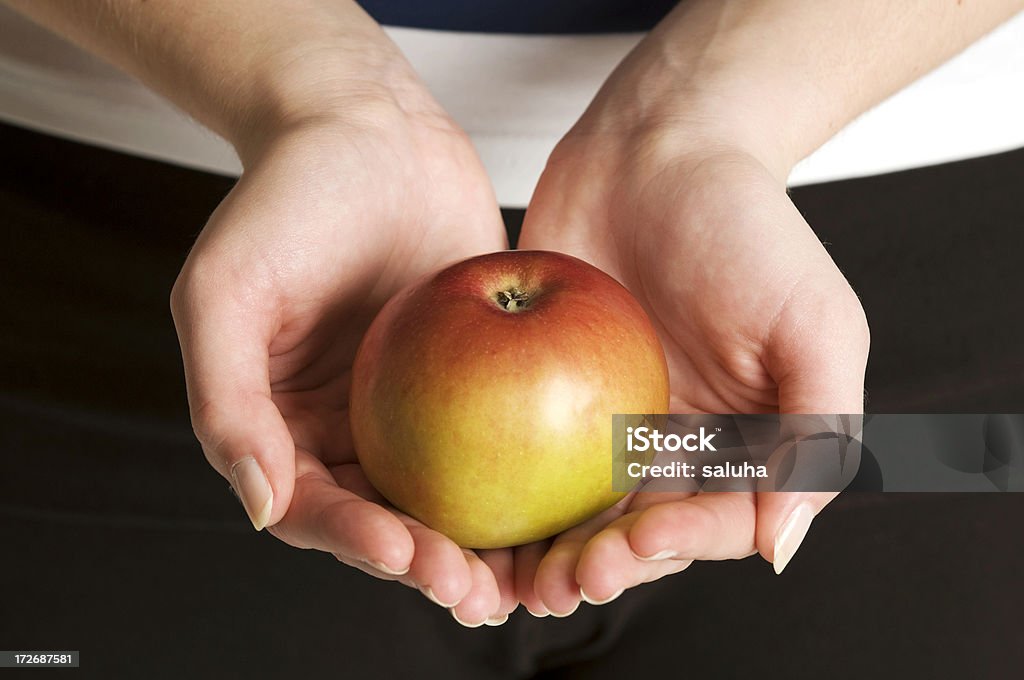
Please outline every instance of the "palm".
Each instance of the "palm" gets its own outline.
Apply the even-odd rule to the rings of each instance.
[[[249,255],[263,264],[260,278],[246,282],[270,302],[261,321],[275,330],[268,344],[270,380],[274,402],[284,416],[298,448],[331,466],[356,462],[348,430],[347,399],[352,362],[363,334],[382,304],[403,286],[448,262],[474,254],[504,248],[505,241],[487,180],[473,163],[472,151],[451,131],[428,130],[411,133],[406,140],[391,140],[383,154],[380,145],[360,140],[303,140],[296,147],[279,150],[280,160],[268,177],[255,176],[251,187],[244,178],[235,192],[256,194],[272,190],[263,185],[273,182],[273,213],[260,215],[272,230],[272,238],[260,239],[258,252]],[[364,147],[374,149],[369,159]]]
[[[680,162],[677,167],[645,168],[642,174],[616,183],[614,190],[587,192],[603,199],[589,203],[572,220],[550,215],[533,216],[524,232],[523,247],[566,249],[604,269],[626,285],[645,307],[661,338],[670,369],[672,396],[671,407],[674,412],[764,412],[778,409],[778,384],[768,367],[773,333],[780,323],[794,323],[800,310],[790,309],[791,293],[801,281],[814,277],[838,289],[846,283],[786,197],[766,172],[747,162],[726,158],[692,167]],[[585,225],[603,238],[588,238],[575,231]],[[562,232],[549,226],[566,223],[573,228]],[[794,240],[801,250],[794,254]]]

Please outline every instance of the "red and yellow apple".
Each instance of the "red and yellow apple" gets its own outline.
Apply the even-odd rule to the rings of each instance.
[[[554,535],[608,508],[624,495],[612,489],[612,415],[616,413],[666,413],[668,406],[668,374],[662,347],[643,309],[623,286],[593,266],[567,255],[541,251],[504,251],[467,259],[420,280],[389,300],[369,328],[354,362],[350,400],[351,427],[356,453],[369,481],[396,507],[467,548],[491,548],[518,545]]]

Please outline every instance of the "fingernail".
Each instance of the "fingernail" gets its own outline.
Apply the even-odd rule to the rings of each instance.
[[[814,517],[812,510],[808,505],[802,504],[795,508],[776,533],[774,544],[773,559],[773,566],[776,574],[781,574],[792,558],[804,539]]]
[[[663,550],[653,555],[644,557],[633,553],[633,556],[640,561],[658,561],[676,557],[676,553],[671,550]]]
[[[501,626],[503,624],[508,621],[509,615],[507,614],[503,616],[498,618],[490,618],[485,621],[485,625],[493,627]]]
[[[529,614],[537,618],[545,618],[551,614],[546,609],[541,613],[536,612],[528,607],[525,607]]]
[[[273,504],[273,491],[260,465],[254,458],[250,456],[235,463],[231,468],[230,472],[234,488],[242,503],[255,529],[259,531],[266,527],[269,520]]]
[[[564,613],[558,613],[551,610],[551,615],[557,618],[565,618],[571,615],[576,612],[579,607],[578,601],[575,606],[569,611]]]
[[[382,562],[370,560],[362,560],[372,568],[389,575],[394,576],[401,576],[407,574],[410,567],[407,566],[402,570],[397,571],[389,567]]]
[[[454,619],[457,622],[461,625],[468,628],[477,628],[485,624],[485,622],[481,622],[474,624],[470,624],[461,620],[458,616],[456,612],[454,607],[449,609],[451,615]]]
[[[445,603],[441,602],[435,594],[430,586],[425,586],[420,588],[421,593],[431,601],[439,606],[447,609],[451,609],[459,603],[457,602]]]
[[[597,600],[590,597],[586,594],[582,587],[580,589],[580,594],[583,600],[592,605],[603,605],[613,601],[623,594],[624,589],[620,589],[609,597],[603,600]]]

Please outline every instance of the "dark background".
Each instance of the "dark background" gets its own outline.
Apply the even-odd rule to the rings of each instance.
[[[802,677],[1017,677],[1023,664],[1024,497],[1019,494],[846,494],[820,516],[793,563],[778,578],[761,558],[694,566],[677,576],[634,590],[604,608],[584,606],[570,619],[534,619],[520,609],[503,628],[465,630],[415,592],[356,573],[323,554],[295,550],[251,529],[224,481],[208,468],[190,431],[178,348],[168,309],[169,290],[192,241],[233,180],[0,126],[0,497],[0,649],[79,649],[82,677],[280,676],[524,678],[619,678],[639,672],[736,677],[748,673]],[[873,331],[867,383],[870,412],[1024,412],[1024,190],[1024,150],[944,166],[795,189],[792,195],[862,299]],[[522,211],[505,211],[514,238]]]

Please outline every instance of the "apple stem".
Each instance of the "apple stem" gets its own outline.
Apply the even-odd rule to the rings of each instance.
[[[498,292],[496,298],[499,305],[504,309],[511,312],[515,312],[526,307],[529,297],[527,293],[516,288],[511,289]]]

